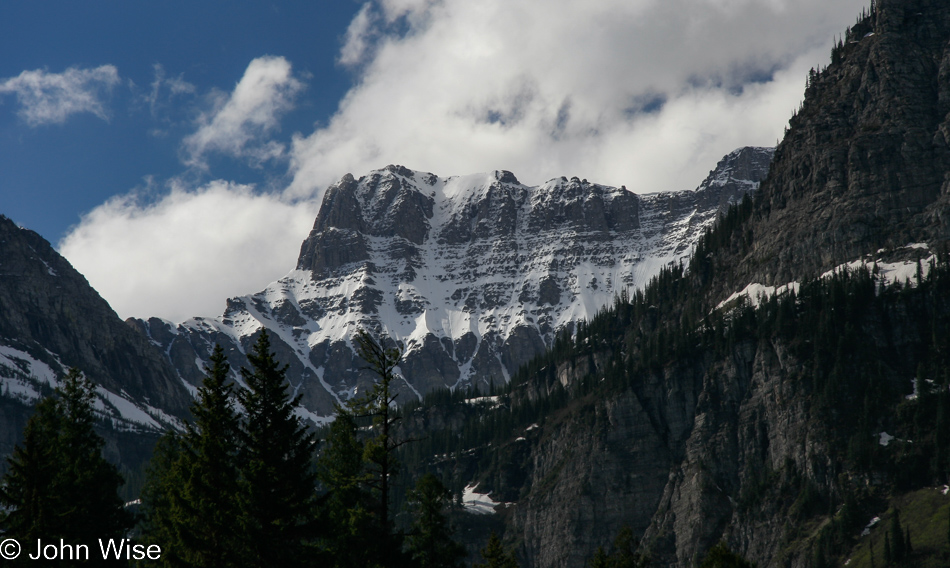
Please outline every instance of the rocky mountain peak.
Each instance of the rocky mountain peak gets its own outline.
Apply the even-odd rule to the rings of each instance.
[[[556,332],[594,314],[625,289],[642,285],[664,265],[685,259],[699,235],[727,205],[756,188],[768,168],[771,150],[742,149],[725,158],[698,190],[644,195],[579,179],[560,177],[534,187],[522,184],[512,172],[500,171],[444,178],[393,164],[357,178],[349,174],[327,189],[312,231],[302,244],[296,270],[258,294],[229,300],[225,316],[216,320],[194,319],[175,327],[155,319],[140,323],[152,339],[159,339],[182,376],[191,383],[201,380],[200,362],[206,360],[214,343],[222,343],[230,351],[234,369],[246,364],[243,354],[259,329],[270,329],[278,355],[290,363],[296,386],[316,421],[331,414],[333,406],[373,379],[357,360],[350,339],[359,327],[386,334],[407,346],[401,395],[404,401],[436,388],[503,383],[522,364],[551,345]]]

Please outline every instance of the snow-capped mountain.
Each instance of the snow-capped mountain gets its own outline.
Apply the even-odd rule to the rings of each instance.
[[[194,318],[176,326],[158,319],[129,321],[164,349],[183,379],[192,386],[200,382],[204,365],[216,342],[225,347],[234,368],[247,364],[244,354],[261,328],[267,328],[279,357],[290,365],[288,377],[312,420],[332,415],[333,403],[344,401],[373,380],[355,356],[351,338],[362,327],[404,343],[406,350],[400,387],[402,402],[436,388],[505,383],[518,367],[551,345],[557,330],[570,329],[579,320],[591,317],[624,290],[643,286],[662,266],[685,260],[699,235],[727,206],[756,188],[768,170],[772,148],[742,148],[726,156],[696,190],[638,195],[629,190],[561,177],[538,186],[523,185],[508,171],[445,178],[392,165],[357,179],[348,175],[327,190],[313,229],[302,245],[296,269],[257,294],[230,299],[221,318]]]

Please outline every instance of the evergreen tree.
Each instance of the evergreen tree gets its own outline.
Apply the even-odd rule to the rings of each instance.
[[[829,564],[825,553],[824,548],[819,541],[813,550],[812,568],[829,568]]]
[[[637,547],[632,528],[628,525],[623,525],[614,541],[612,550],[609,559],[609,566],[612,568],[646,568],[649,564],[648,560],[636,552]]]
[[[59,419],[57,404],[53,398],[46,398],[39,403],[25,428],[23,444],[17,445],[8,461],[8,470],[0,485],[0,505],[9,512],[0,513],[0,531],[13,535],[25,542],[34,542],[39,538],[62,538],[57,525],[58,515],[62,510],[56,494],[50,491],[57,471],[56,441]]]
[[[241,476],[239,493],[240,519],[250,565],[262,568],[276,566],[287,567],[303,565],[315,531],[314,516],[316,512],[315,475],[312,465],[316,444],[315,436],[306,429],[294,412],[300,398],[291,399],[286,381],[287,366],[281,366],[271,351],[269,336],[264,329],[248,357],[253,370],[240,369],[248,388],[239,392],[238,398],[245,411],[245,419],[240,434],[241,448],[239,458]]]
[[[603,547],[598,547],[595,552],[594,556],[591,560],[589,564],[589,568],[610,568],[609,557],[606,553]]]
[[[187,426],[183,435],[168,434],[156,450],[151,474],[143,495],[149,519],[146,530],[155,541],[163,544],[169,565],[185,565],[197,568],[222,568],[240,566],[243,546],[235,497],[238,493],[237,442],[239,422],[231,397],[233,387],[228,381],[230,368],[222,348],[218,344],[211,355],[211,363],[191,409],[195,421]]]
[[[901,526],[899,510],[895,510],[894,514],[891,519],[890,530],[890,540],[892,556],[892,561],[900,563],[905,557],[905,543],[903,530]]]
[[[480,552],[485,563],[475,563],[472,568],[518,568],[518,564],[513,551],[506,551],[496,533],[493,530],[487,544]]]
[[[452,539],[452,531],[444,512],[446,508],[451,502],[451,493],[432,473],[427,473],[418,482],[414,490],[410,491],[407,497],[413,520],[411,531],[407,538],[408,551],[412,559],[419,568],[453,568],[461,566],[461,561],[466,555],[465,549]]]
[[[184,566],[183,560],[179,555],[181,536],[179,532],[182,525],[179,518],[182,514],[180,505],[183,501],[181,494],[183,477],[181,473],[179,460],[181,443],[180,436],[174,432],[168,432],[158,440],[146,470],[146,477],[141,496],[144,514],[143,523],[143,535],[149,543],[159,545],[163,551],[160,565],[173,567]]]
[[[17,447],[9,461],[9,469],[0,486],[0,502],[7,510],[0,525],[8,534],[15,534],[25,542],[39,538],[49,541],[62,539],[67,543],[93,545],[100,538],[120,537],[132,524],[117,491],[123,482],[116,468],[102,457],[103,440],[95,432],[93,406],[95,387],[78,369],[72,368],[52,396],[41,401],[26,427],[24,445]]]
[[[347,408],[337,407],[336,419],[331,423],[317,466],[317,477],[326,492],[321,503],[322,517],[327,525],[321,540],[321,548],[325,556],[324,564],[339,568],[362,568],[372,565],[375,554],[376,528],[369,513],[370,497],[363,487],[363,444],[357,436],[357,423]]]
[[[937,396],[937,406],[934,431],[935,449],[932,466],[935,479],[940,483],[947,482],[947,457],[950,450],[950,409],[948,409],[948,400],[947,385],[945,384],[940,387],[940,392]]]
[[[95,397],[95,385],[74,368],[69,371],[58,390],[62,419],[58,440],[59,465],[53,488],[58,489],[67,508],[61,513],[64,521],[64,532],[76,535],[77,541],[94,542],[99,538],[119,537],[131,526],[131,519],[118,495],[123,480],[116,467],[102,457],[103,440],[94,430],[93,402]]]
[[[239,565],[241,554],[237,508],[233,498],[238,492],[237,443],[239,420],[232,401],[232,385],[228,382],[230,367],[220,345],[216,345],[210,359],[211,363],[191,410],[195,420],[188,426],[182,440],[181,467],[185,480],[182,493],[185,516],[182,533],[186,552],[182,554],[193,567],[221,568]]]
[[[379,377],[371,391],[364,396],[348,402],[347,408],[355,417],[372,418],[372,430],[375,435],[364,444],[364,459],[368,469],[363,481],[377,497],[371,512],[375,519],[380,564],[386,565],[397,561],[401,548],[398,537],[393,530],[390,509],[392,478],[398,471],[399,465],[395,455],[396,449],[411,440],[396,440],[393,430],[400,417],[395,404],[397,395],[392,392],[392,382],[396,379],[395,370],[403,356],[402,346],[388,348],[364,330],[359,330],[355,338],[359,355],[368,364],[367,368]]]

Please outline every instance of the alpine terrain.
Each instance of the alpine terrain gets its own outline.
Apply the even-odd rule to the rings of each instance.
[[[410,534],[427,486],[433,519],[449,508],[458,539],[472,551],[530,568],[601,566],[746,566],[804,568],[950,565],[950,55],[950,5],[944,0],[877,0],[835,44],[829,65],[804,76],[805,98],[777,149],[745,147],[727,155],[695,191],[643,194],[566,177],[529,187],[506,171],[445,178],[395,165],[331,185],[293,271],[258,294],[229,299],[223,316],[173,323],[157,319],[123,321],[42,238],[0,217],[0,453],[9,452],[32,404],[74,366],[98,384],[97,409],[113,451],[127,435],[143,440],[188,419],[187,405],[211,367],[196,413],[206,433],[222,425],[231,435],[198,437],[196,428],[160,443],[150,508],[160,511],[164,494],[188,501],[190,483],[234,506],[269,505],[267,480],[290,470],[279,459],[294,458],[301,480],[275,489],[301,489],[295,523],[324,531],[311,540],[288,537],[342,566]],[[280,458],[253,469],[253,484],[224,476],[258,497],[238,499],[188,468],[179,449],[213,441],[217,457],[239,470],[251,454]],[[261,424],[254,386],[263,377],[299,451],[273,450],[275,435],[237,435]],[[295,419],[289,401],[300,395],[296,416],[316,425],[321,444]],[[216,522],[234,522],[206,498],[200,506]],[[235,391],[244,410],[230,405]]]
[[[123,322],[82,276],[39,235],[0,215],[0,456],[10,455],[36,402],[51,392],[71,366],[80,369],[97,384],[97,410],[108,442],[107,451],[112,459],[134,467],[148,456],[157,433],[170,427],[178,427],[187,415],[191,396],[161,352]]]
[[[289,376],[310,418],[320,423],[333,414],[333,403],[347,400],[374,380],[356,358],[351,337],[361,327],[403,343],[408,350],[401,366],[400,401],[416,400],[435,389],[475,387],[483,391],[506,384],[521,365],[550,347],[557,331],[572,330],[577,321],[590,318],[620,294],[642,286],[663,267],[686,261],[698,237],[724,211],[756,188],[768,169],[773,149],[748,147],[727,155],[696,190],[643,195],[574,178],[556,178],[540,186],[525,186],[509,171],[445,178],[392,165],[357,179],[348,175],[327,190],[312,232],[302,245],[296,269],[258,294],[228,300],[226,312],[219,318],[194,318],[178,325],[156,319],[129,321],[163,349],[186,383],[200,385],[203,368],[217,342],[224,346],[234,369],[246,364],[245,354],[261,329],[267,328],[279,357],[291,365]]]
[[[950,5],[940,0],[884,0],[874,3],[833,47],[831,65],[809,73],[805,98],[754,197],[731,210],[699,240],[687,267],[665,266],[654,280],[554,342],[551,350],[519,370],[501,395],[476,401],[442,395],[409,410],[407,435],[428,434],[403,456],[418,471],[436,470],[463,495],[482,495],[504,527],[504,541],[531,567],[576,567],[639,542],[638,552],[658,566],[696,567],[711,549],[730,550],[763,567],[947,566],[950,556],[947,530],[950,474],[950,111]]]

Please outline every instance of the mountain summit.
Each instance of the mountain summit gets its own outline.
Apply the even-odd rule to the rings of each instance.
[[[408,352],[402,365],[401,401],[413,400],[434,389],[473,385],[482,390],[503,385],[521,365],[551,346],[556,333],[592,316],[622,293],[642,286],[664,266],[685,261],[702,231],[731,205],[756,188],[768,170],[772,148],[742,148],[726,156],[697,190],[643,195],[574,178],[559,177],[539,186],[527,186],[507,171],[446,178],[393,165],[356,179],[349,174],[328,189],[311,233],[302,244],[296,269],[258,294],[230,299],[222,318],[194,318],[177,326],[155,319],[130,322],[163,346],[184,380],[196,385],[215,342],[225,346],[234,369],[246,364],[243,356],[259,329],[269,329],[279,356],[290,364],[296,388],[315,421],[332,414],[333,403],[343,401],[373,381],[356,358],[350,338],[363,327],[404,343]]]

